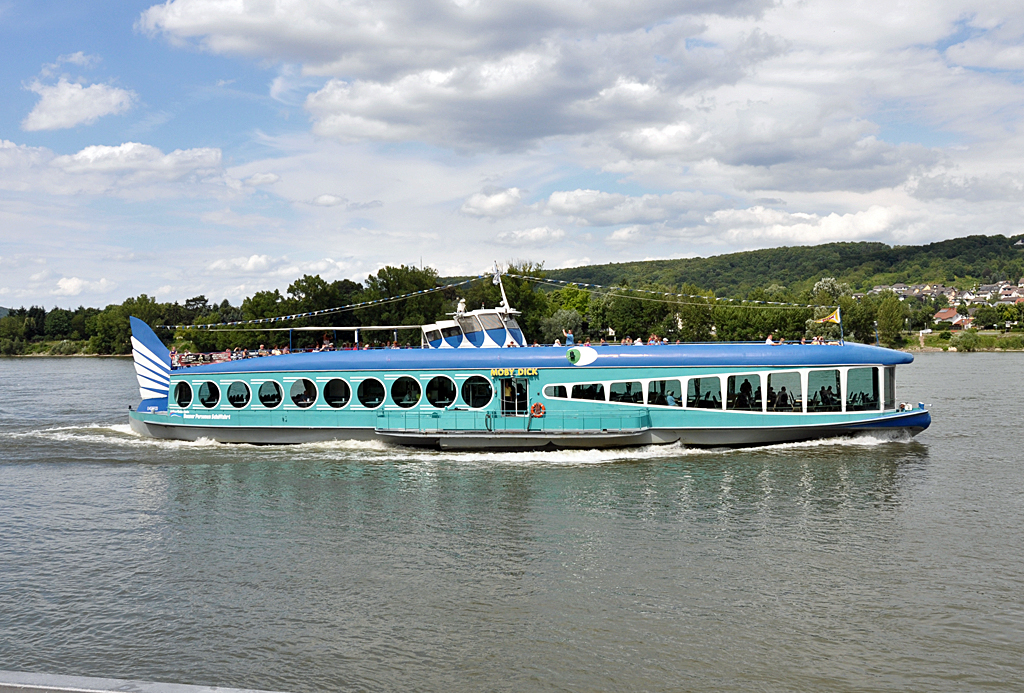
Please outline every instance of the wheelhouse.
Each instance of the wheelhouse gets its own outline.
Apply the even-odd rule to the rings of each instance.
[[[468,349],[522,347],[526,346],[525,337],[515,318],[517,311],[507,310],[500,307],[495,309],[482,309],[466,312],[464,308],[464,304],[460,304],[460,310],[453,314],[453,319],[422,326],[421,347],[432,349]]]

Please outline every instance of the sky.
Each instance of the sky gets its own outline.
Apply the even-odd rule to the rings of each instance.
[[[236,304],[257,290],[285,288],[303,273],[361,281],[385,265],[427,265],[446,276],[484,272],[494,261],[529,260],[554,268],[618,261],[705,256],[766,247],[866,240],[915,245],[970,234],[1024,233],[1024,16],[1018,2],[999,0],[651,0],[639,3],[614,0],[168,0],[164,3],[83,0],[0,0],[0,305],[102,306],[144,293],[165,302],[199,295]]]

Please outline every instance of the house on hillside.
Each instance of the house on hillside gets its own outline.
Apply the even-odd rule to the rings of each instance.
[[[932,322],[949,324],[953,330],[970,328],[973,324],[973,317],[969,315],[965,316],[958,314],[956,308],[950,307],[941,309],[934,314]]]

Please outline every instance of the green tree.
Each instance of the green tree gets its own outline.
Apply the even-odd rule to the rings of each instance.
[[[575,311],[580,315],[586,315],[590,298],[590,292],[581,289],[575,284],[569,284],[549,293],[549,299],[555,311],[562,309]]]
[[[549,298],[550,294],[538,289],[537,281],[507,276],[512,275],[542,279],[546,276],[542,263],[520,260],[509,262],[506,266],[502,280],[510,307],[522,313],[517,319],[528,341],[542,339],[542,321],[553,313],[554,309]],[[500,289],[487,278],[456,289],[455,296],[465,297],[468,309],[478,308],[482,305],[488,307],[497,307],[501,301]]]
[[[646,340],[649,334],[656,333],[663,336],[678,329],[674,326],[678,306],[675,302],[660,296],[648,294],[628,289],[620,289],[609,295],[606,313],[609,324],[620,338],[628,336],[634,339]],[[650,287],[650,290],[659,290],[660,287]]]
[[[954,334],[949,341],[949,347],[955,347],[957,351],[972,352],[976,350],[979,342],[979,338],[976,329],[972,329],[962,330]]]
[[[6,339],[12,341],[16,339],[21,340],[25,338],[24,318],[11,315],[0,318],[0,339]]]
[[[445,317],[446,310],[450,310],[451,300],[440,291],[391,302],[381,303],[355,311],[361,325],[420,325],[434,322]],[[432,268],[418,268],[403,265],[399,267],[387,266],[369,276],[359,297],[361,301],[374,301],[439,287],[437,271]],[[414,331],[399,331],[398,336],[403,343],[418,344],[421,336]],[[389,334],[385,339],[391,340]]]
[[[563,309],[558,310],[552,315],[542,320],[542,333],[544,342],[550,344],[557,340],[564,343],[565,339],[562,331],[572,330],[577,344],[582,343],[583,339],[583,317],[574,309]]]
[[[892,348],[902,345],[902,338],[901,334],[906,316],[904,304],[894,295],[889,295],[880,302],[877,315],[879,338],[885,346]]]
[[[974,312],[974,322],[977,327],[981,328],[997,326],[1001,326],[1003,319],[1001,312],[997,306],[982,305]]]
[[[668,317],[669,322],[674,324],[664,326],[660,334],[679,339],[686,342],[704,342],[713,339],[712,330],[715,324],[714,294],[708,291],[704,291],[692,284],[687,283],[681,286],[678,293],[684,296],[676,305],[676,314]],[[695,298],[702,295],[707,298]]]
[[[59,308],[55,308],[46,314],[44,334],[50,339],[66,339],[70,337],[72,330],[72,323],[73,315],[71,311]]]

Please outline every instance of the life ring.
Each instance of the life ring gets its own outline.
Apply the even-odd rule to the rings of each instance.
[[[543,404],[539,402],[537,402],[532,405],[531,409],[531,413],[532,417],[537,418],[544,416],[545,412],[545,408]]]

